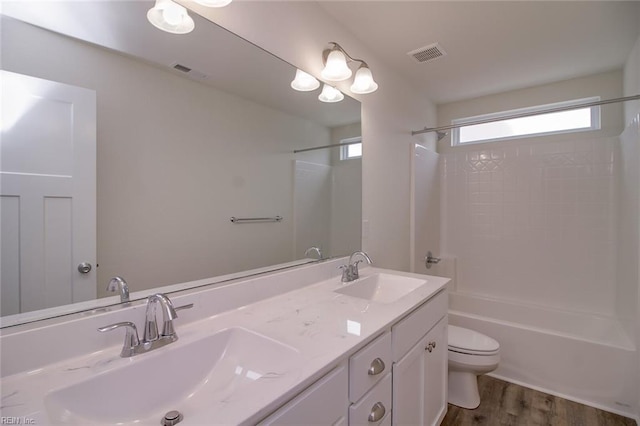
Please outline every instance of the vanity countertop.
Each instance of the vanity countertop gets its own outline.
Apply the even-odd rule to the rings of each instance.
[[[361,270],[361,280],[376,273],[385,273],[426,280],[426,283],[392,303],[378,303],[333,292],[344,286],[337,277],[253,303],[181,326],[179,319],[175,325],[180,339],[166,349],[188,345],[208,335],[234,327],[239,327],[275,340],[297,352],[296,362],[282,364],[273,371],[256,378],[255,386],[233,389],[233,385],[201,396],[197,391],[179,403],[180,407],[162,407],[147,417],[137,419],[136,425],[158,425],[163,414],[170,409],[178,409],[186,416],[180,424],[189,425],[214,424],[254,424],[272,412],[359,349],[399,319],[442,290],[449,279],[367,267]],[[34,371],[19,373],[2,379],[2,399],[1,416],[32,420],[36,424],[52,424],[47,409],[46,395],[53,390],[66,387],[126,366],[134,366],[160,354],[165,348],[131,358],[119,358],[121,346],[113,346],[91,354],[49,365]],[[86,419],[78,420],[69,415],[70,424],[91,424]],[[182,365],[167,365],[166,369],[181,369]],[[30,350],[48,350],[35,345]],[[238,375],[242,366],[238,365],[236,371]],[[128,387],[124,379],[121,387]],[[65,413],[57,413],[63,419]]]

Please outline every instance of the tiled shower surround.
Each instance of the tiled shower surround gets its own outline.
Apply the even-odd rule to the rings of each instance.
[[[442,189],[443,253],[457,257],[457,291],[561,309],[607,315],[614,314],[616,301],[615,268],[616,233],[615,217],[618,152],[618,137],[545,143],[516,141],[477,145],[448,150],[442,157]]]

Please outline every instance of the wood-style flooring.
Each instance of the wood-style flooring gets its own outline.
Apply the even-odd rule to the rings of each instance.
[[[468,426],[475,425],[500,426],[636,426],[635,420],[600,410],[551,395],[486,376],[479,376],[479,388],[481,399],[481,405],[476,410],[467,410],[451,405],[441,426]]]

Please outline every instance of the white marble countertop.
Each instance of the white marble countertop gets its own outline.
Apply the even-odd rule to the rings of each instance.
[[[121,346],[113,346],[91,354],[46,366],[37,370],[2,378],[2,399],[1,414],[3,418],[13,416],[39,425],[52,424],[44,402],[46,394],[55,389],[63,388],[124,366],[143,362],[154,353],[188,344],[205,336],[232,327],[241,327],[258,333],[290,346],[299,352],[298,360],[249,391],[245,388],[205,395],[195,395],[179,403],[180,407],[162,407],[145,418],[138,419],[130,424],[158,426],[164,412],[177,408],[185,414],[182,425],[221,424],[255,424],[315,381],[405,315],[443,289],[448,279],[368,267],[361,270],[361,278],[380,272],[425,279],[427,283],[392,303],[382,304],[340,294],[333,291],[343,286],[338,277],[263,300],[182,326],[176,320],[176,330],[180,338],[177,342],[153,352],[131,358],[119,358]],[[88,419],[71,421],[81,425],[92,424]],[[47,351],[46,347],[29,349]],[[174,369],[181,366],[172,365],[166,367]]]

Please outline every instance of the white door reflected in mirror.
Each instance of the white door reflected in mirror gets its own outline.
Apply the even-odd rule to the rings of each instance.
[[[0,292],[2,301],[1,314],[5,316],[88,300],[96,298],[96,273],[89,268],[78,269],[79,264],[96,264],[96,93],[91,90],[0,70],[2,83],[2,135],[0,149],[0,217],[2,236]]]

